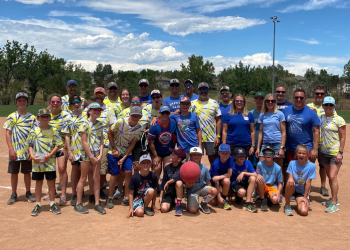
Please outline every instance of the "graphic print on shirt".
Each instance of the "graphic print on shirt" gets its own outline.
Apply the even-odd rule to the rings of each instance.
[[[138,190],[138,194],[142,197],[145,191],[147,191],[150,187],[149,181],[145,180],[142,182],[140,182],[140,186]]]
[[[185,120],[178,119],[177,124],[179,129],[182,133],[186,133],[189,129],[190,119],[183,119]]]
[[[305,184],[305,181],[302,176],[303,176],[303,173],[300,171],[297,172],[298,178],[298,184],[303,185]]]
[[[293,134],[301,134],[302,132],[302,126],[304,119],[304,115],[300,115],[298,114],[294,115],[289,113],[287,121],[289,125],[288,128],[289,132]]]
[[[170,142],[172,138],[172,134],[168,131],[165,131],[160,134],[158,140],[159,138],[159,142],[163,145],[167,145]]]

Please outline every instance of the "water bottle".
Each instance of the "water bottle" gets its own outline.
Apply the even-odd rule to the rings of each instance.
[[[40,151],[36,153],[35,156],[38,156],[39,160],[40,158],[40,163],[44,163],[45,159],[45,154],[42,152]]]

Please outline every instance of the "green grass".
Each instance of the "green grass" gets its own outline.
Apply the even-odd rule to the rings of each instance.
[[[343,118],[345,118],[343,119],[347,122],[345,123],[350,123],[350,111],[337,111],[337,114]]]
[[[15,111],[17,111],[17,106],[15,105],[0,105],[0,117],[6,117],[10,114]],[[35,115],[37,114],[39,109],[43,108],[47,108],[47,105],[30,105],[27,107],[27,111],[32,114]]]

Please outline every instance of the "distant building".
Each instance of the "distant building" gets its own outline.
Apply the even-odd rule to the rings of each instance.
[[[293,78],[298,81],[299,84],[301,84],[305,83],[306,79],[305,77],[298,75]]]
[[[337,89],[339,90],[341,96],[346,98],[350,98],[350,83],[343,82],[337,85]]]
[[[170,80],[172,80],[166,77],[160,76],[159,76],[155,78],[156,80],[156,85],[160,88],[164,89],[168,89],[170,86]]]

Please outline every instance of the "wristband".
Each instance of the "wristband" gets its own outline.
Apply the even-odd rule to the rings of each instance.
[[[220,135],[216,135],[216,137],[221,138],[221,136]]]

